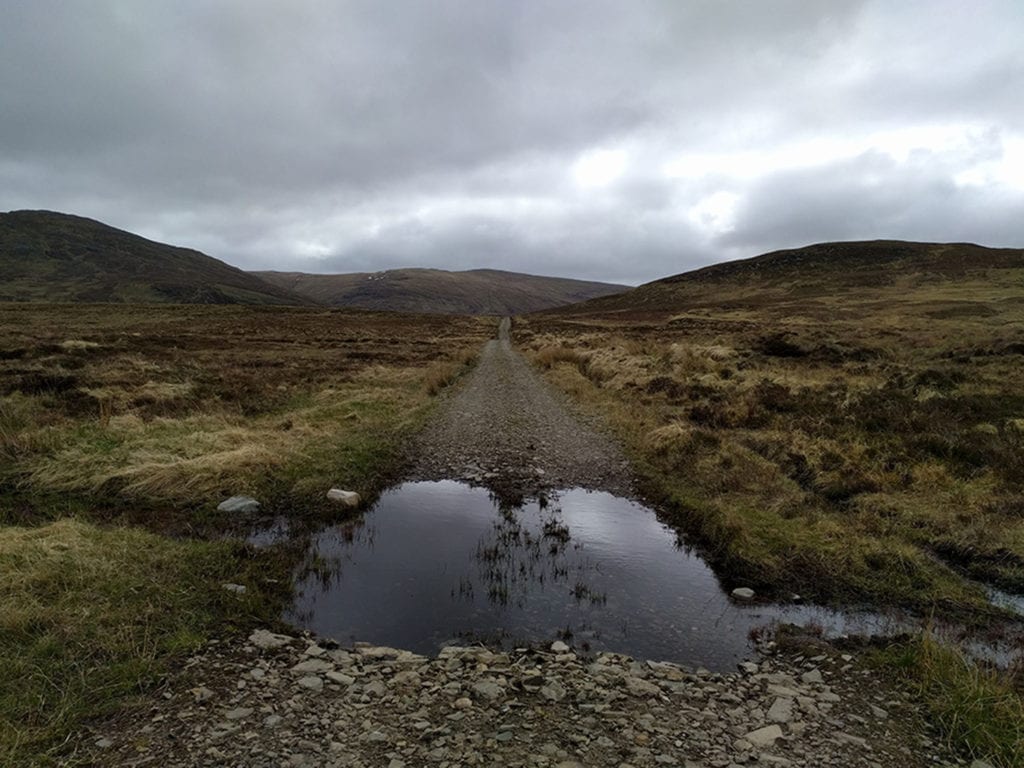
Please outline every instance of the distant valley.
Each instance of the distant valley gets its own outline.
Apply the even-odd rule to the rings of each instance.
[[[324,275],[288,272],[246,272],[195,250],[159,243],[87,218],[49,211],[17,211],[0,214],[0,301],[288,305],[323,306],[438,314],[514,315],[561,306],[625,291],[626,286],[492,270],[452,272],[435,269],[399,269],[382,272]]]
[[[990,316],[1018,308],[1024,269],[1024,250],[988,248],[966,243],[927,243],[884,240],[817,244],[719,264],[657,280],[638,287],[487,269],[461,271],[415,268],[333,275],[270,271],[247,272],[195,250],[159,243],[87,218],[48,211],[0,212],[0,301],[283,305],[332,307],[433,314],[520,315],[543,311],[566,315],[629,318],[702,315],[707,312],[802,317],[814,321],[883,311],[892,302],[936,318]]]
[[[514,315],[559,307],[590,299],[622,293],[628,286],[563,278],[538,276],[497,270],[484,269],[454,272],[436,269],[407,268],[371,273],[356,273],[328,275],[287,272],[254,272],[258,277],[278,287],[330,306],[411,312],[490,315]]]

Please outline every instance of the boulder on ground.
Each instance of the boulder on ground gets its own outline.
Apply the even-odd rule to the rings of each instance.
[[[775,741],[783,736],[783,732],[779,725],[773,724],[756,730],[746,734],[744,738],[755,747],[760,748],[764,748],[771,747]]]
[[[258,511],[261,505],[258,501],[250,497],[241,495],[237,495],[229,498],[218,505],[217,510],[221,512],[236,513],[249,513]]]
[[[282,647],[291,643],[293,639],[289,636],[271,632],[265,629],[256,629],[249,637],[249,643],[260,649],[274,649]]]
[[[358,493],[335,488],[331,488],[327,493],[327,499],[337,502],[344,506],[351,508],[357,508],[361,500]]]
[[[734,599],[747,601],[752,600],[755,596],[754,590],[746,587],[739,587],[732,590],[731,595]]]

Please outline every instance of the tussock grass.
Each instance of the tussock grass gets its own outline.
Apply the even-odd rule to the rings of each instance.
[[[468,368],[483,341],[494,334],[493,322],[457,317],[422,317],[338,311],[229,307],[0,305],[0,669],[0,765],[48,765],[74,760],[75,733],[92,721],[114,713],[134,695],[148,691],[173,664],[201,642],[277,618],[291,570],[286,553],[257,554],[218,538],[233,522],[213,512],[218,501],[237,492],[257,496],[268,510],[308,515],[318,511],[327,488],[338,484],[370,498],[393,478],[404,440],[429,412],[433,395]],[[215,541],[165,537],[153,531],[213,535]],[[223,590],[225,581],[247,586],[244,596]],[[90,520],[116,525],[99,529]]]
[[[247,419],[239,414],[209,413],[182,418],[159,418],[148,421],[129,416],[115,417],[104,427],[98,423],[76,427],[72,441],[26,465],[25,486],[70,492],[113,493],[124,498],[196,504],[238,488],[253,493],[267,488],[267,479],[292,464],[297,472],[306,462],[314,444],[326,442],[335,445],[361,431],[375,428],[383,417],[382,398],[388,399],[387,405],[417,406],[405,392],[388,393],[347,387],[343,390],[320,393],[308,404],[260,418]],[[358,421],[342,417],[355,409],[362,414]]]
[[[559,363],[568,363],[577,367],[585,366],[588,360],[587,355],[571,347],[560,345],[542,346],[534,355],[534,363],[545,369],[549,369]]]
[[[625,296],[587,314],[587,306],[527,318],[517,325],[516,337],[552,382],[605,419],[628,449],[647,491],[701,546],[727,585],[747,584],[766,594],[796,592],[823,602],[892,605],[984,626],[1008,617],[988,604],[981,582],[1024,594],[1024,382],[1024,302],[1020,302],[1020,262],[997,269],[971,268],[971,259],[932,265],[924,275],[883,259],[853,273],[826,253],[825,261],[779,272],[762,270],[720,279],[668,281],[643,288],[643,303]],[[917,680],[937,722],[952,743],[999,766],[1024,765],[1021,740],[1024,722],[1019,679],[975,667],[956,652],[929,638],[886,660]]]
[[[85,350],[96,349],[101,346],[98,342],[79,339],[69,339],[60,343],[60,347],[66,351],[81,351]]]
[[[437,361],[427,367],[422,376],[422,387],[432,397],[437,395],[461,376],[466,373],[475,361],[477,353],[475,349],[465,349],[453,355],[452,359]]]
[[[64,741],[89,720],[113,712],[129,696],[149,690],[172,664],[211,636],[272,619],[279,604],[268,589],[267,579],[287,577],[287,567],[232,544],[173,540],[132,528],[103,529],[67,518],[41,527],[0,527],[0,666],[0,765],[48,765],[68,756]],[[226,581],[247,586],[245,595],[226,592],[220,585]]]
[[[889,649],[880,655],[884,663],[901,671],[917,688],[929,707],[930,713],[952,747],[1000,768],[1016,768],[1024,763],[1024,704],[1019,679],[1016,687],[1010,679],[985,668],[966,658],[961,652],[938,641],[928,632],[921,637],[903,645]]]
[[[91,308],[89,306],[0,306],[0,454],[8,460],[0,472],[0,490],[20,497],[19,507],[36,506],[44,517],[54,494],[77,495],[97,503],[157,509],[169,504],[212,507],[227,494],[248,493],[270,503],[294,504],[296,494],[314,499],[335,483],[356,488],[370,497],[394,468],[404,437],[420,423],[431,406],[430,398],[467,370],[482,343],[493,331],[493,322],[469,318],[400,316],[372,313],[226,307]],[[69,326],[78,336],[66,339]]]
[[[19,456],[31,450],[32,446],[32,441],[28,433],[35,422],[36,403],[30,398],[17,394],[6,397],[0,398],[0,454],[6,461],[14,461]]]
[[[769,337],[746,326],[727,332],[645,325],[628,344],[621,325],[609,324],[602,338],[595,323],[581,325],[534,319],[520,324],[518,332],[537,362],[559,386],[606,417],[625,440],[650,487],[713,552],[729,577],[772,592],[790,590],[828,600],[851,600],[988,612],[982,591],[962,578],[961,571],[1010,589],[1024,589],[1024,515],[1024,483],[1015,420],[1024,407],[1016,386],[1024,386],[1022,371],[996,357],[987,371],[964,374],[959,365],[945,360],[946,348],[863,353],[857,350],[880,346],[870,332],[848,326],[791,330]]]

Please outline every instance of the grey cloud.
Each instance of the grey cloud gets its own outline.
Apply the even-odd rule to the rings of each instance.
[[[992,246],[1020,246],[1022,235],[1020,213],[1024,208],[1024,190],[1009,193],[957,184],[948,164],[921,153],[902,163],[874,151],[846,161],[801,171],[779,173],[763,179],[748,192],[737,213],[737,228],[717,240],[720,247],[735,252],[793,247],[820,240],[824,231],[834,240],[875,239],[900,239],[934,241],[970,241]]]
[[[959,170],[1000,155],[1000,145],[1023,121],[1024,57],[1018,44],[1024,21],[1011,0],[958,16],[961,3],[788,0],[772,3],[584,0],[483,3],[465,0],[435,2],[208,0],[138,3],[125,0],[36,0],[7,7],[0,30],[0,208],[44,207],[88,215],[157,239],[195,247],[244,267],[371,269],[389,266],[484,266],[632,280],[649,279],[726,257],[751,255],[774,245],[912,231],[930,239],[957,228],[1020,241],[1022,232],[999,212],[1016,200],[1011,191],[949,186]],[[817,139],[855,139],[878,131],[964,124],[979,135],[972,148],[889,162],[881,155],[827,160],[822,171],[772,168],[742,179],[723,172],[687,179],[666,177],[663,166],[680,153],[758,152]],[[630,160],[623,176],[601,189],[581,189],[570,176],[576,158],[594,147],[623,148]],[[705,197],[723,189],[741,200],[732,234],[701,229],[689,213]],[[827,174],[827,166],[852,176],[841,183]],[[799,200],[800,216],[777,199]]]
[[[552,219],[523,222],[495,216],[478,216],[432,227],[415,220],[403,221],[373,237],[355,242],[328,258],[303,262],[305,270],[324,272],[373,271],[424,263],[456,269],[497,268],[539,274],[571,275],[583,279],[598,279],[636,284],[649,278],[652,268],[660,275],[683,271],[711,261],[711,254],[697,245],[687,248],[684,244],[697,239],[688,224],[659,215],[647,220],[621,220],[581,210]]]

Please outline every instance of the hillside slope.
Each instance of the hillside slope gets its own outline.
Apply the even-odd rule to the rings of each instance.
[[[976,245],[878,241],[822,244],[709,267],[644,285],[623,295],[521,318],[515,328],[516,343],[567,393],[602,415],[632,454],[649,490],[707,550],[734,585],[846,602],[875,601],[951,616],[958,610],[992,612],[979,581],[1013,595],[1024,595],[1024,250],[983,248]]]
[[[194,250],[157,243],[87,218],[46,211],[17,211],[0,214],[0,301],[98,302],[166,302],[196,304],[272,304],[289,305],[312,304],[310,300],[263,281],[255,276]]]
[[[546,277],[487,269],[456,272],[434,269],[409,268],[370,273],[327,275],[287,272],[254,272],[257,276],[277,286],[331,306],[411,312],[493,315],[515,315],[569,304],[624,291],[626,286],[562,278]]]
[[[682,313],[756,313],[760,316],[823,319],[872,311],[883,312],[897,302],[904,311],[930,313],[944,317],[998,314],[1001,305],[1020,307],[1024,302],[1024,250],[989,248],[967,243],[946,244],[880,240],[817,244],[797,249],[777,251],[748,259],[722,263],[648,283],[624,293],[556,310],[571,315],[661,316]]]

